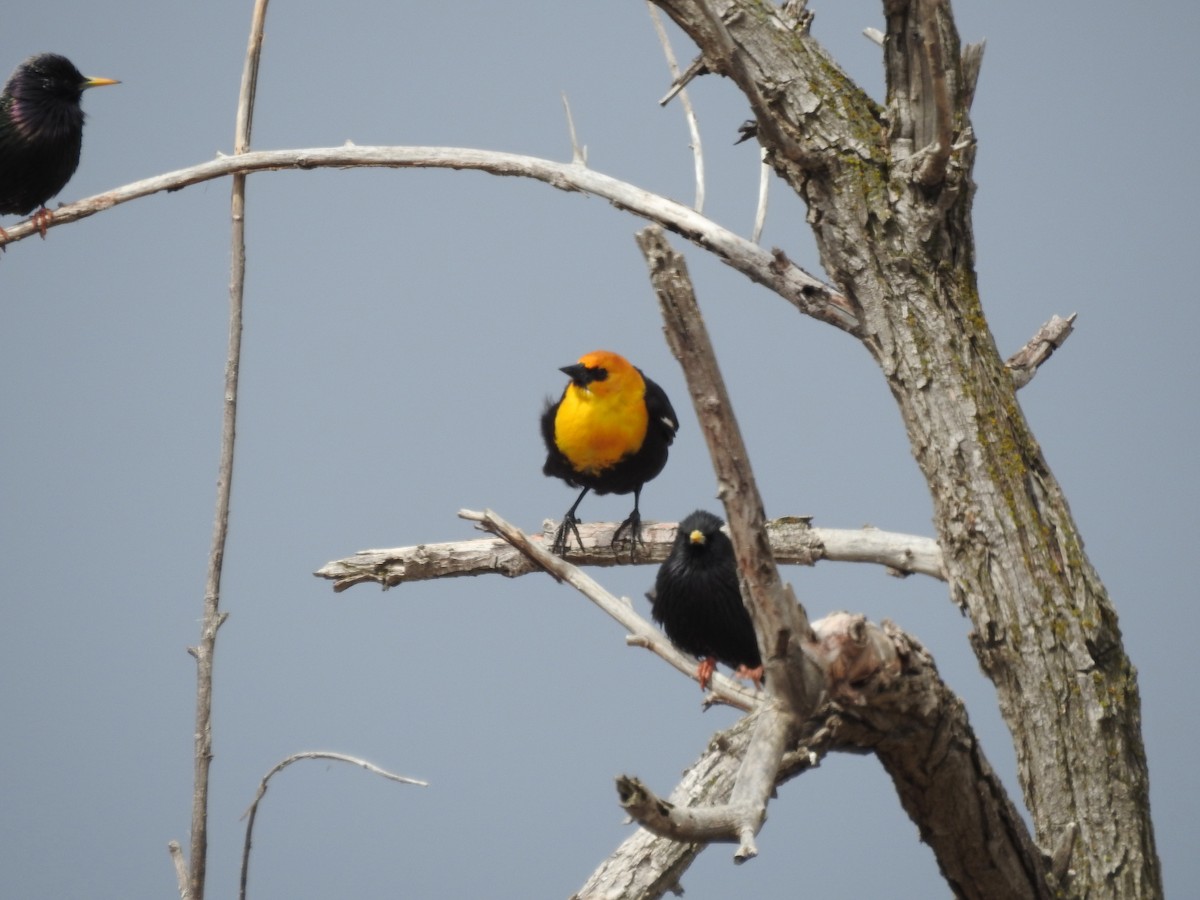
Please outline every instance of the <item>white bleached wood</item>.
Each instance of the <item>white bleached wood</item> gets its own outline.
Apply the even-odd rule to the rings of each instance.
[[[382,549],[365,549],[351,556],[326,563],[313,575],[333,581],[337,592],[362,583],[375,583],[386,587],[439,578],[493,574],[516,577],[540,570],[526,557],[500,539],[474,539]],[[808,526],[801,517],[784,517],[767,523],[767,530],[776,559],[783,564],[801,564],[806,559],[876,564],[897,575],[920,574],[944,580],[941,550],[932,538],[884,531],[870,526],[859,529],[837,529]],[[574,563],[593,566],[629,565],[628,558],[613,553],[609,545],[617,523],[592,523],[579,525],[584,548],[568,555]],[[660,564],[668,556],[677,528],[676,523],[643,522],[644,548],[639,549],[637,564]],[[540,534],[530,535],[531,542],[548,548],[557,524],[550,519]]]
[[[762,248],[711,221],[689,207],[575,163],[563,163],[530,156],[466,148],[432,147],[361,147],[348,144],[343,147],[258,151],[226,157],[149,178],[58,208],[46,224],[49,229],[85,218],[121,203],[235,174],[297,169],[374,167],[383,168],[442,168],[485,171],[495,175],[528,177],[565,191],[578,191],[605,199],[617,207],[657,223],[709,251],[735,269],[788,300],[802,312],[855,335],[860,327],[855,310],[837,291],[789,261]],[[3,248],[38,232],[29,220],[7,229],[8,239]]]

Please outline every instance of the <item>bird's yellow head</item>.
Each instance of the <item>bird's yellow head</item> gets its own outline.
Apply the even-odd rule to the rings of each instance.
[[[561,371],[570,376],[573,389],[603,398],[612,395],[626,395],[640,399],[644,392],[644,380],[636,368],[623,357],[611,351],[598,350],[583,355],[575,365],[562,367]]]
[[[576,364],[560,369],[571,379],[558,405],[554,423],[554,438],[557,448],[567,457],[575,471],[592,474],[602,472],[640,449],[646,435],[649,421],[645,397],[645,382],[639,371],[623,357],[615,353],[601,350],[585,354]]]

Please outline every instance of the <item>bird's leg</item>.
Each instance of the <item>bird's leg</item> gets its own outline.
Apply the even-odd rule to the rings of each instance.
[[[707,657],[699,662],[697,669],[697,678],[702,690],[707,690],[708,685],[716,669],[717,661],[714,657]]]
[[[43,205],[41,208],[32,215],[30,220],[38,230],[43,240],[46,238],[48,224],[53,220],[53,213]]]
[[[570,535],[573,534],[581,550],[583,549],[583,543],[578,529],[579,519],[574,515],[584,496],[589,492],[589,487],[584,487],[576,500],[564,516],[556,531],[552,547],[552,552],[561,557],[566,557]]]
[[[761,689],[763,681],[764,669],[762,665],[752,669],[744,665],[740,665],[735,672],[735,676],[741,678],[750,680],[754,683],[756,687]]]
[[[628,530],[630,543],[630,562],[634,561],[638,544],[643,544],[641,536],[641,518],[639,510],[640,487],[634,490],[635,503],[633,511],[615,530],[611,544],[615,548],[622,540],[622,534]]]

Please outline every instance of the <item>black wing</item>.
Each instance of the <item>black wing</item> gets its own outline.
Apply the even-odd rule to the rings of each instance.
[[[649,417],[648,428],[656,432],[663,441],[668,445],[672,443],[679,426],[677,416],[669,399],[661,387],[638,369],[643,378],[645,385],[645,400],[647,411]]]

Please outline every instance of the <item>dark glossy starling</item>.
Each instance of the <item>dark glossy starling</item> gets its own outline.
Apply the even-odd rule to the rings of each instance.
[[[541,428],[548,455],[542,472],[583,489],[560,523],[554,542],[554,552],[563,556],[572,531],[578,540],[576,509],[589,490],[599,494],[634,494],[634,509],[613,535],[614,545],[628,529],[634,550],[640,541],[640,492],[645,483],[658,476],[668,459],[668,450],[678,428],[678,420],[665,391],[624,358],[614,352],[599,350],[584,355],[577,363],[561,369],[570,379],[558,403],[548,402],[541,418]]]
[[[46,53],[30,57],[13,72],[0,95],[0,214],[27,214],[37,209],[34,219],[44,238],[46,224],[53,214],[43,205],[64,187],[79,164],[84,116],[80,103],[83,91],[87,88],[120,83],[111,79],[85,77],[62,55]]]
[[[740,676],[752,678],[757,684],[761,679],[761,659],[751,618],[742,601],[732,543],[722,530],[723,520],[708,512],[698,509],[680,522],[671,553],[658,572],[654,591],[647,595],[651,602],[653,618],[662,625],[668,637],[680,649],[701,659],[697,675],[704,690],[718,661],[735,669]]]

